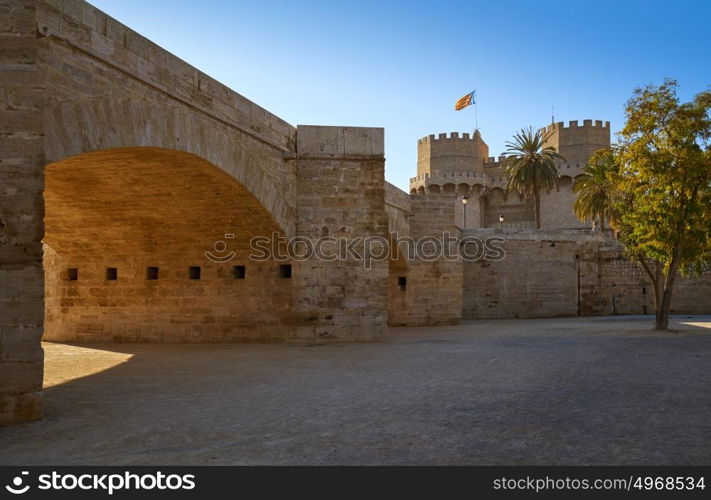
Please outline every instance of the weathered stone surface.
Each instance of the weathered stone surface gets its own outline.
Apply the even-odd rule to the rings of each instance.
[[[480,261],[464,263],[464,303],[463,318],[553,317],[558,316],[628,314],[654,314],[653,288],[641,267],[627,260],[617,242],[598,233],[578,233],[562,231],[522,232],[497,233],[506,239],[502,246],[507,254],[503,260],[495,262]],[[697,278],[680,278],[676,285],[671,313],[709,314],[711,301],[711,273]],[[485,238],[495,233],[484,230],[467,230],[465,234]]]
[[[36,392],[30,392],[17,395],[13,394],[0,394],[0,425],[6,425],[32,421],[38,420],[42,418],[42,393],[38,391]]]
[[[297,236],[316,240],[322,237],[342,238],[348,242],[363,238],[387,238],[387,216],[385,211],[383,139],[383,130],[375,128],[352,128],[299,126],[297,130],[297,162],[298,176],[297,205]],[[367,266],[363,259],[351,255],[335,260],[311,259],[297,263],[294,276],[295,308],[300,320],[295,339],[303,343],[325,340],[376,340],[383,337],[387,322],[387,300],[388,260],[382,259]],[[365,243],[358,243],[354,248],[360,255],[364,255]]]
[[[619,247],[599,235],[576,235],[551,229],[580,226],[571,213],[573,180],[594,149],[609,144],[609,123],[553,124],[550,142],[568,158],[557,190],[542,197],[543,231],[532,231],[532,204],[514,192],[506,193],[501,162],[488,157],[488,147],[478,134],[429,136],[418,143],[418,172],[409,195],[384,182],[384,130],[376,128],[305,126],[294,127],[216,81],[81,0],[3,0],[0,9],[0,271],[0,425],[40,418],[43,358],[39,337],[59,341],[187,342],[289,341],[308,342],[381,340],[387,325],[455,324],[460,318],[642,313],[651,311],[651,292],[644,275],[621,256]],[[434,251],[444,251],[443,235],[476,234],[467,227],[490,228],[480,236],[489,236],[497,225],[505,230],[507,258],[498,262],[469,262],[443,257],[431,259],[393,254],[396,236],[433,240]],[[356,253],[331,259],[322,256],[272,255],[253,260],[255,236],[269,239],[294,237],[309,242],[342,237]],[[709,312],[709,278],[679,281],[672,312]],[[367,259],[371,243],[390,244],[391,254]]]
[[[42,365],[38,334],[43,322],[43,280],[41,239],[43,235],[43,189],[42,168],[44,164],[44,126],[41,114],[37,112],[45,101],[35,33],[36,2],[3,2],[0,25],[0,110],[2,114],[0,129],[0,280],[3,285],[0,289],[0,425],[39,418],[41,414],[41,399],[38,393],[41,389]]]
[[[18,0],[0,3],[0,239],[0,325],[0,395],[3,399],[0,424],[37,418],[41,411],[42,352],[38,334],[44,325],[44,338],[61,341],[194,342],[314,340],[373,340],[383,336],[387,306],[387,260],[361,273],[362,262],[293,262],[293,279],[280,268],[284,261],[272,255],[260,261],[250,260],[252,237],[320,236],[322,222],[353,236],[387,235],[383,188],[383,130],[342,127],[302,127],[299,139],[297,129],[82,1]],[[206,258],[206,250],[223,257],[233,251],[237,255],[223,264]],[[148,279],[148,267],[158,267],[159,279]]]
[[[384,133],[383,129],[323,126],[307,126],[303,125],[298,128],[297,145],[297,152],[300,158],[305,158],[311,156],[321,157],[328,156],[384,156]]]

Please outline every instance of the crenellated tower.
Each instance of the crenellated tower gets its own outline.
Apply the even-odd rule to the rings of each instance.
[[[506,191],[507,182],[503,166],[504,156],[488,157],[489,149],[478,130],[473,134],[452,132],[448,134],[430,135],[418,140],[418,155],[417,176],[410,179],[410,191],[413,195],[451,198],[455,206],[455,223],[460,227],[501,227],[521,229],[530,229],[535,227],[532,202],[516,192]],[[548,229],[574,229],[590,225],[581,223],[575,218],[572,207],[575,197],[572,187],[576,177],[582,174],[582,169],[596,150],[610,145],[610,122],[587,120],[581,125],[576,121],[554,123],[542,129],[551,132],[545,145],[554,146],[566,159],[558,164],[561,177],[556,190],[543,194],[541,202],[542,227]],[[466,197],[467,204],[462,203],[462,197]]]
[[[449,171],[482,171],[484,161],[488,156],[488,146],[482,139],[478,129],[474,134],[453,132],[448,135],[443,133],[437,136],[431,135],[418,140],[418,175],[429,174],[433,176]]]
[[[581,126],[577,120],[568,122],[568,126],[563,122],[559,122],[548,125],[544,130],[552,133],[545,145],[555,147],[558,152],[565,157],[566,162],[560,162],[567,168],[580,169],[584,166],[595,151],[610,145],[610,122],[586,119]]]

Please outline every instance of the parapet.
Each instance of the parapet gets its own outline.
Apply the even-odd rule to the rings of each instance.
[[[384,155],[384,128],[351,127],[297,125],[297,154],[302,157],[309,156],[355,156],[376,157]]]
[[[435,134],[431,134],[420,139],[418,139],[418,144],[425,143],[432,143],[455,140],[456,141],[473,141],[477,138],[470,133],[450,132],[449,134],[445,133],[439,133],[436,137]]]
[[[567,127],[563,121],[550,124],[541,130],[550,131],[564,129],[569,129],[588,128],[586,127],[595,128],[599,128],[610,129],[610,122],[608,121],[597,120],[593,121],[592,119],[584,119],[582,125],[579,125],[579,121],[575,120],[569,121]]]

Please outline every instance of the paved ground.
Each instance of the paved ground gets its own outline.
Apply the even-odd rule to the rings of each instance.
[[[676,333],[658,334],[650,331],[651,318],[607,317],[579,319],[472,321],[453,327],[395,329],[384,343],[303,347],[280,345],[46,345],[46,420],[0,430],[0,464],[659,464],[711,464],[711,317],[675,318]]]

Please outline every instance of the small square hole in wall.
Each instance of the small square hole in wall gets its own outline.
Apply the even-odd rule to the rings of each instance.
[[[235,279],[245,279],[246,275],[246,270],[245,266],[241,265],[237,265],[232,267],[232,274]]]
[[[283,279],[290,279],[292,276],[292,266],[289,264],[283,264],[279,266],[279,277]]]
[[[113,267],[108,267],[110,268],[106,268],[106,280],[110,281],[117,280],[118,277],[117,268]]]
[[[398,277],[397,283],[400,290],[401,291],[406,291],[407,281],[407,279],[408,278],[400,276],[402,277]]]
[[[189,279],[193,280],[197,280],[201,279],[201,268],[198,266],[190,266],[189,269]]]
[[[146,279],[149,280],[157,280],[159,276],[159,268],[157,267],[149,266],[147,269]]]
[[[78,279],[78,268],[68,268],[67,271],[66,279],[69,281],[77,281]]]

